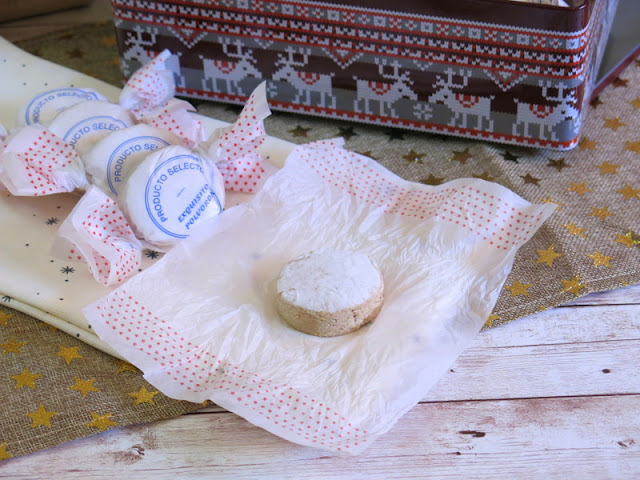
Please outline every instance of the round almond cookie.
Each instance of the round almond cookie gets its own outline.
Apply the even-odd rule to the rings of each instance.
[[[286,264],[280,273],[276,283],[276,308],[283,319],[292,327],[304,333],[324,337],[343,335],[354,331],[376,318],[382,308],[384,284],[382,274],[372,259],[364,253],[331,249],[324,249],[306,253]]]

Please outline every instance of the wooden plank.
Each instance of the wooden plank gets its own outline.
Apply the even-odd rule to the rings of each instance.
[[[462,478],[489,479],[536,478],[571,480],[576,479],[632,479],[640,473],[640,395],[595,397],[440,403],[419,405],[402,418],[389,433],[381,437],[359,456],[334,455],[328,452],[295,445],[272,435],[229,413],[189,415],[173,420],[112,431],[2,463],[0,478],[61,478],[70,479],[99,478],[158,479],[173,478],[278,479],[349,478],[376,479],[416,478],[458,479]]]
[[[583,297],[581,297],[569,303],[569,305],[591,305],[640,304],[640,284],[603,292],[592,293]]]

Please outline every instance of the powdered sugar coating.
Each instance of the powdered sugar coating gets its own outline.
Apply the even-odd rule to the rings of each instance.
[[[381,273],[371,258],[365,254],[359,252],[345,251],[333,249],[323,249],[302,255],[288,263],[281,272],[276,285],[277,291],[285,301],[291,304],[311,311],[333,313],[365,303],[380,289],[383,282]]]

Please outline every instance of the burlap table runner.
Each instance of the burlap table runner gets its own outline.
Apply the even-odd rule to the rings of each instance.
[[[640,282],[640,61],[635,60],[592,103],[578,148],[568,153],[549,152],[456,139],[448,137],[276,113],[266,122],[269,134],[298,144],[342,135],[346,141],[346,147],[369,156],[406,179],[434,185],[461,177],[477,177],[503,184],[533,203],[550,202],[557,205],[556,212],[520,251],[487,328],[570,301],[578,296]],[[199,405],[169,400],[143,380],[140,371],[10,308],[10,301],[0,308],[0,370],[0,395],[6,407],[0,421],[0,459],[11,458],[111,428],[171,417],[197,409]],[[121,82],[113,26],[109,23],[92,25],[20,43],[21,49],[120,86]],[[236,118],[239,107],[194,102],[202,114],[230,122]]]

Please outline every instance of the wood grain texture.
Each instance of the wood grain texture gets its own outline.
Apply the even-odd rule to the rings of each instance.
[[[0,472],[0,478],[44,478],[55,472],[55,478],[78,479],[91,477],[141,479],[149,478],[326,479],[349,478],[376,479],[422,478],[455,479],[465,478],[484,479],[507,478],[583,479],[634,478],[640,466],[640,418],[635,414],[640,404],[640,395],[566,398],[452,402],[420,404],[399,421],[389,433],[379,439],[362,455],[356,457],[333,455],[311,448],[294,445],[267,433],[230,413],[214,413],[189,415],[173,420],[111,432],[81,440],[9,462]]]

